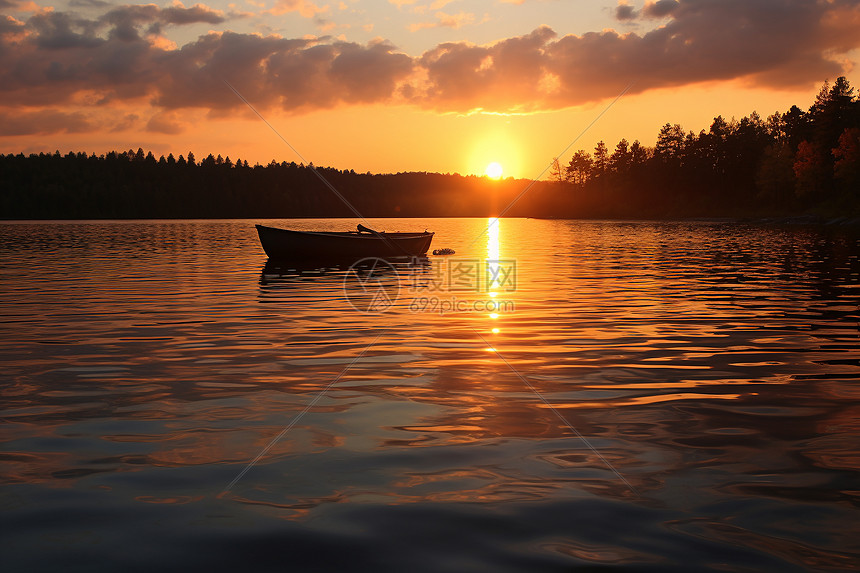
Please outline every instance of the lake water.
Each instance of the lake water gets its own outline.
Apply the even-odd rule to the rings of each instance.
[[[268,266],[251,221],[0,222],[0,359],[2,363],[1,564],[5,571],[188,570],[390,571],[394,572],[636,570],[792,571],[857,569],[860,558],[860,452],[860,250],[856,237],[837,230],[712,223],[595,222],[505,219],[489,226],[486,219],[370,220],[377,230],[434,230],[433,248],[452,247],[457,255],[395,265],[389,272],[302,272]],[[347,230],[356,224],[346,220],[267,222],[294,228]]]

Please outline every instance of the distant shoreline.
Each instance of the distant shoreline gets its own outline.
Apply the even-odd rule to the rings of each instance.
[[[560,221],[602,222],[617,223],[641,223],[645,224],[660,223],[743,224],[766,226],[853,228],[860,228],[860,217],[827,217],[800,215],[783,217],[692,217],[670,218],[623,218],[601,217],[554,217],[504,216],[500,219],[526,219]],[[123,218],[16,218],[0,218],[0,223],[120,223],[165,222],[246,221],[250,222],[288,220],[328,220],[361,221],[363,218],[340,216],[329,217],[319,216],[298,216],[294,217],[197,217],[174,218],[169,217]],[[370,216],[365,219],[401,220],[456,219],[486,219],[494,216],[466,215],[454,215],[450,216]]]

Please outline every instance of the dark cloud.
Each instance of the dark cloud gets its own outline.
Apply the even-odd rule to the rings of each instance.
[[[154,100],[157,105],[167,108],[198,107],[221,109],[244,105],[226,85],[225,81],[230,82],[248,99],[256,104],[265,106],[277,101],[277,90],[272,88],[280,84],[280,77],[272,63],[282,59],[293,61],[314,46],[307,40],[296,40],[226,32],[207,34],[175,51],[163,52],[154,58],[160,73],[154,84],[156,91]],[[305,78],[297,77],[283,88],[296,89]]]
[[[412,59],[407,55],[396,52],[393,45],[386,43],[376,43],[369,46],[363,46],[353,43],[339,43],[334,46],[338,52],[331,62],[328,74],[333,89],[340,92],[339,97],[343,102],[370,103],[385,100],[391,96],[399,80],[404,79],[411,74],[413,67]]]
[[[69,6],[79,8],[102,8],[114,5],[110,2],[102,0],[70,0]]]
[[[27,26],[36,33],[36,40],[38,47],[50,50],[60,50],[91,47],[101,43],[101,39],[96,36],[97,24],[89,20],[79,18],[69,13],[49,11],[35,14],[27,21]]]
[[[146,35],[158,32],[161,25],[224,22],[225,16],[200,4],[190,8],[174,7],[162,9],[155,5],[115,7],[96,19],[91,20],[63,12],[50,11],[34,14],[23,26],[11,17],[0,17],[0,92],[6,105],[50,105],[63,103],[84,92],[97,94],[96,100],[102,103],[119,99],[156,95],[159,84],[170,84],[169,70],[163,66],[167,52],[154,46]],[[22,40],[21,31],[29,32]]]
[[[1,47],[2,46],[12,39],[7,39],[24,31],[25,27],[23,23],[10,16],[0,14],[0,41],[2,41]]]
[[[0,98],[6,106],[44,106],[53,110],[69,102],[147,102],[166,114],[148,119],[148,129],[172,134],[184,124],[168,111],[202,107],[222,114],[245,106],[225,84],[227,80],[256,106],[299,111],[347,104],[398,101],[445,111],[523,111],[566,107],[613,96],[633,81],[633,91],[739,78],[767,86],[812,86],[844,72],[844,54],[860,46],[860,0],[686,0],[663,0],[647,5],[638,17],[665,17],[662,25],[644,34],[609,31],[559,37],[546,26],[527,34],[482,46],[458,42],[441,44],[413,59],[386,42],[360,44],[324,38],[295,39],[230,32],[211,32],[173,50],[153,40],[163,26],[223,22],[228,16],[203,6],[162,8],[152,5],[115,7],[91,21],[65,12],[40,12],[23,23],[9,16],[0,16]],[[78,115],[64,118],[77,129],[90,125]]]
[[[145,5],[131,5],[114,8],[100,18],[98,22],[111,26],[110,36],[125,41],[132,41],[138,37],[138,29],[145,25],[149,34],[160,34],[162,25],[187,25],[197,23],[206,23],[215,24],[224,22],[226,19],[222,13],[199,4],[189,8],[175,6],[162,9],[152,3]]]
[[[186,25],[196,23],[209,23],[214,24],[224,22],[225,18],[220,12],[212,10],[205,6],[198,4],[190,8],[178,7],[169,7],[161,10],[161,18],[164,23],[178,25]]]
[[[0,9],[8,9],[16,7],[18,3],[10,0],[0,0]]]
[[[626,21],[635,19],[638,16],[633,6],[625,4],[619,4],[615,10],[615,18],[620,21]]]
[[[474,108],[499,109],[519,108],[529,109],[540,105],[539,86],[544,75],[544,69],[552,63],[547,59],[546,46],[557,35],[548,27],[542,27],[525,36],[507,39],[490,46],[478,46],[461,43],[445,43],[425,53],[419,60],[420,67],[427,71],[429,86],[422,99],[427,106],[465,110]]]
[[[642,11],[645,16],[652,18],[663,18],[673,13],[681,4],[676,0],[658,0],[655,2],[646,4]]]

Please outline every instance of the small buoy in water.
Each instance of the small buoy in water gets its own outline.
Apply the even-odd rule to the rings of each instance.
[[[448,255],[455,254],[455,250],[448,248],[441,248],[443,249],[439,249],[433,250],[433,255]]]

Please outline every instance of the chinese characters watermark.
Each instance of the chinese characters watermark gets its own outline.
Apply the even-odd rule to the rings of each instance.
[[[515,311],[515,301],[498,296],[517,291],[517,261],[513,259],[447,258],[434,261],[428,265],[425,259],[414,258],[412,264],[397,266],[383,259],[367,258],[354,263],[345,275],[343,286],[346,297],[351,306],[360,312],[369,313],[385,312],[401,305],[413,313],[423,313],[428,312],[441,314],[475,312],[508,313]]]

